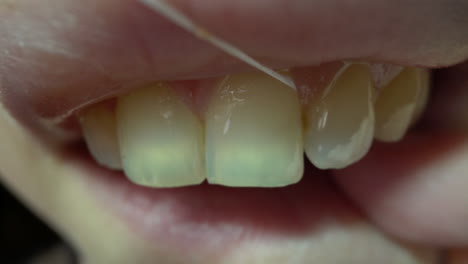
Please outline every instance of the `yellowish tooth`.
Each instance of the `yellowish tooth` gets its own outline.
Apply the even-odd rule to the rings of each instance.
[[[160,83],[153,86],[136,91],[119,99],[117,109],[118,136],[120,145],[124,171],[129,179],[138,184],[155,187],[173,187],[200,184],[204,179],[203,145],[202,128],[201,123],[193,113],[180,99],[167,84]]]
[[[206,113],[206,134],[205,138],[206,146],[207,180],[211,183],[230,186],[243,186],[272,187],[283,186],[295,183],[300,180],[303,172],[303,152],[300,105],[296,92],[284,84],[262,73],[248,73],[230,76],[222,80],[214,93]]]
[[[305,148],[307,156],[316,167],[323,169],[337,169],[345,167],[361,159],[368,151],[372,143],[374,132],[374,125],[375,121],[373,107],[374,88],[371,74],[368,66],[360,64],[350,65],[338,72],[335,78],[321,94],[315,94],[309,100],[304,110],[305,114]]]
[[[427,96],[429,83],[428,78],[428,71],[416,68],[406,68],[389,84],[380,91],[375,104],[376,120],[376,125],[375,138],[381,141],[390,142],[394,142],[400,140],[405,134],[412,122],[421,115],[427,100]]]
[[[114,169],[121,169],[122,167],[119,150],[118,142],[116,134],[116,125],[114,108],[112,105],[105,103],[101,103],[91,107],[82,113],[80,116],[81,125],[84,137],[91,154],[99,164]]]

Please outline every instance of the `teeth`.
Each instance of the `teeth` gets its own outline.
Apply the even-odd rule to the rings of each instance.
[[[104,166],[114,169],[121,169],[121,162],[117,137],[116,132],[115,114],[113,105],[105,103],[101,103],[91,107],[81,114],[80,118],[83,134],[89,150],[98,163]]]
[[[210,183],[232,186],[254,186],[271,187],[288,185],[299,181],[303,172],[303,153],[300,105],[297,94],[289,87],[268,76],[261,73],[252,73],[226,77],[219,85],[214,93],[206,114],[206,145],[207,179]]]
[[[373,97],[374,89],[372,83],[372,78],[368,66],[355,64],[347,66],[349,68],[342,69],[335,78],[321,94],[316,94],[309,100],[305,110],[305,148],[307,156],[316,167],[323,169],[337,169],[345,167],[361,159],[368,151],[372,143],[374,131],[374,124]]]
[[[204,180],[202,127],[199,121],[189,108],[176,96],[172,89],[165,84],[160,83],[154,86],[139,90],[131,94],[119,98],[117,109],[118,134],[124,170],[127,176],[134,182],[141,185],[157,187],[172,187],[199,184]]]
[[[375,138],[382,141],[389,142],[394,142],[400,140],[405,134],[412,122],[421,114],[427,100],[427,95],[429,86],[427,70],[412,68],[406,68],[387,86],[380,90],[375,106],[376,116],[376,125]]]
[[[168,84],[160,83],[120,97],[115,104],[108,102],[95,105],[80,114],[83,133],[91,153],[100,164],[113,169],[123,169],[128,178],[136,184],[154,187],[173,187],[200,184],[206,177],[209,183],[229,186],[270,187],[284,186],[298,182],[303,174],[303,150],[316,167],[322,169],[340,169],[357,162],[368,152],[374,138],[383,141],[392,142],[401,139],[411,125],[420,117],[428,100],[429,86],[429,70],[383,65],[353,64],[338,62],[315,67],[293,69],[289,72],[294,76],[300,96],[290,87],[263,73],[250,73],[228,76],[216,84],[204,113],[205,131],[196,115]]]

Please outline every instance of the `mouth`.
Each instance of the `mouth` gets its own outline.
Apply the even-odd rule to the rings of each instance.
[[[77,48],[79,41],[71,41],[63,54],[48,51],[45,47],[32,45],[21,50],[5,41],[6,50],[21,57],[32,49],[31,65],[23,65],[6,56],[5,70],[36,78],[32,84],[15,76],[1,79],[6,89],[2,89],[3,103],[18,120],[48,140],[58,136],[50,131],[66,132],[65,139],[75,142],[78,135],[80,143],[66,149],[66,160],[80,170],[81,181],[102,209],[107,211],[134,233],[167,252],[175,250],[174,257],[182,250],[193,259],[203,259],[204,254],[224,258],[240,245],[248,245],[237,252],[265,247],[282,248],[286,240],[296,254],[321,255],[302,242],[312,236],[321,237],[326,245],[329,230],[339,230],[339,238],[343,243],[352,245],[359,230],[371,230],[361,237],[367,244],[386,245],[395,243],[379,236],[331,179],[333,170],[343,169],[360,161],[370,150],[374,141],[398,143],[419,119],[426,106],[430,87],[430,69],[373,63],[381,59],[403,65],[418,65],[415,61],[422,58],[434,58],[422,53],[413,57],[389,53],[384,56],[366,46],[358,45],[365,35],[381,37],[381,28],[368,26],[368,18],[362,20],[363,29],[350,30],[356,35],[343,34],[342,39],[329,39],[325,33],[337,26],[322,16],[314,36],[325,35],[323,42],[307,39],[316,46],[310,47],[300,41],[278,63],[281,73],[295,81],[296,90],[260,72],[242,72],[242,67],[203,45],[188,38],[171,25],[133,4],[125,3],[129,12],[115,13],[98,31],[111,32],[85,49]],[[164,49],[174,43],[186,43],[197,48],[193,59],[184,59],[191,52],[184,45],[176,47],[185,52],[175,57],[165,56]],[[254,50],[257,57],[269,58],[273,54],[279,54],[283,46],[269,40],[273,45],[258,45]],[[167,42],[136,34],[150,31],[150,24],[163,33],[171,32]],[[368,63],[332,62],[338,58],[370,58]],[[455,63],[448,61],[422,61],[419,65],[434,66]],[[356,53],[329,43],[350,43],[350,47],[362,49]],[[370,256],[364,248],[360,259],[376,258],[372,263],[382,262],[378,254]],[[313,61],[300,61],[304,50],[312,53]],[[62,40],[77,40],[60,27]],[[38,67],[43,57],[52,63],[43,68]],[[128,54],[118,53],[120,46],[128,47]],[[388,30],[393,18],[381,23]],[[395,50],[387,40],[385,50]],[[289,29],[283,29],[283,37],[289,36]],[[245,38],[254,42],[255,33]],[[323,63],[309,68],[302,65]],[[284,70],[284,65],[299,65]],[[261,56],[265,46],[269,50]]]
[[[314,166],[321,169],[341,169],[358,161],[369,151],[374,138],[386,142],[399,141],[421,114],[426,104],[429,90],[429,71],[422,69],[384,66],[389,69],[383,76],[378,76],[379,65],[375,66],[337,62],[314,67],[296,68],[288,71],[299,88],[295,90],[262,73],[241,73],[215,79],[180,82],[159,82],[106,101],[87,107],[80,114],[84,137],[91,153],[98,163],[110,169],[123,170],[128,178],[136,184],[152,187],[176,187],[201,184],[205,179],[208,183],[234,187],[279,187],[297,183],[302,177],[304,170],[303,152]]]
[[[73,148],[73,162],[78,162],[87,187],[100,204],[125,222],[129,229],[150,241],[159,243],[164,236],[164,247],[182,249],[193,257],[215,253],[224,259],[230,250],[251,241],[271,242],[285,239],[299,241],[312,233],[316,236],[330,228],[343,227],[359,230],[363,225],[360,213],[347,201],[333,181],[330,172],[356,163],[370,150],[373,141],[394,142],[400,140],[416,121],[425,107],[429,90],[429,70],[415,68],[404,68],[386,65],[352,64],[337,62],[314,67],[293,68],[287,71],[297,84],[297,91],[262,73],[254,72],[235,74],[213,79],[189,81],[158,82],[89,106],[77,112],[87,147]]]

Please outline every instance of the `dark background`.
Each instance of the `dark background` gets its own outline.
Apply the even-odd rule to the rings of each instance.
[[[61,243],[62,242],[58,235],[49,228],[40,220],[35,216],[25,207],[7,190],[0,184],[0,263],[10,264],[21,263],[26,263],[28,259],[38,255],[43,251]]]

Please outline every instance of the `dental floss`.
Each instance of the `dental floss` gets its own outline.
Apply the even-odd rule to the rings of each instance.
[[[283,75],[273,70],[262,64],[238,48],[231,44],[217,37],[196,24],[182,13],[168,4],[163,0],[138,0],[141,2],[155,11],[156,11],[174,23],[192,33],[199,38],[209,42],[210,43],[220,49],[232,56],[261,71],[290,87],[296,90],[296,87],[292,79],[288,76]]]

